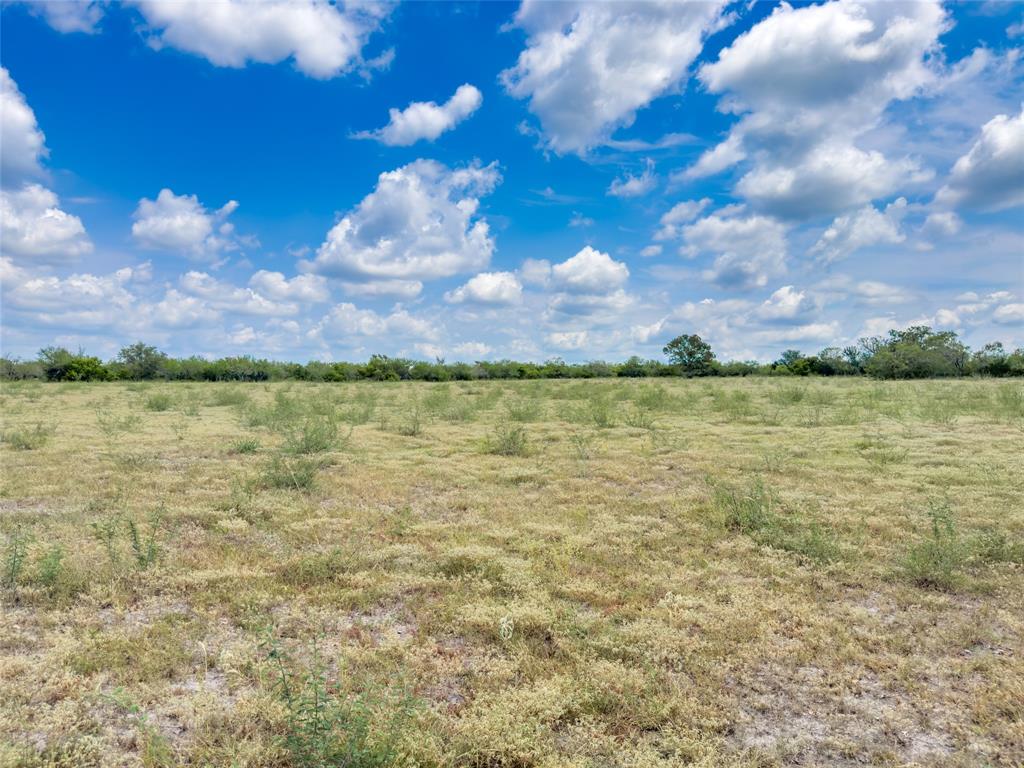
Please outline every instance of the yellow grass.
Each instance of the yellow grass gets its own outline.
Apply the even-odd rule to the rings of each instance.
[[[276,656],[296,675],[323,665],[328,695],[339,703],[364,702],[370,752],[395,730],[394,764],[432,766],[714,766],[833,765],[1014,766],[1024,763],[1024,392],[1019,382],[959,381],[919,383],[760,380],[481,382],[450,384],[5,384],[0,532],[4,568],[0,615],[0,766],[290,766],[299,764]]]

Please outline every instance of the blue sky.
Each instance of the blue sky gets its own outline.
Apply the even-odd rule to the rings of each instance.
[[[175,354],[248,354],[283,359],[363,359],[376,352],[425,358],[620,359],[635,354],[654,358],[675,334],[697,332],[724,358],[772,359],[787,347],[812,351],[915,323],[959,331],[970,344],[1024,345],[1024,6],[1016,3],[858,2],[792,3],[353,3],[141,0],[127,5],[87,2],[3,3],[1,35],[2,344],[4,353],[24,357],[53,342],[108,357],[138,338]]]

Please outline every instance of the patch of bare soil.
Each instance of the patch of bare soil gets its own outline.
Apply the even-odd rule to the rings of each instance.
[[[815,666],[805,666],[791,669],[773,663],[761,669],[738,690],[739,714],[730,736],[733,748],[788,765],[854,766],[868,764],[886,764],[932,766],[951,764],[955,749],[942,713],[922,709],[908,693],[885,686],[870,670],[827,672]]]

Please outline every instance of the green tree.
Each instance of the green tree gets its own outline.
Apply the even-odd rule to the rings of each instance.
[[[138,380],[143,379],[153,379],[159,377],[163,372],[168,357],[156,348],[140,341],[134,344],[123,347],[117,355],[117,361],[125,366],[128,377]]]
[[[695,334],[681,335],[673,339],[664,347],[663,351],[670,361],[680,367],[686,375],[693,376],[706,375],[713,372],[715,364],[715,356],[710,345]]]

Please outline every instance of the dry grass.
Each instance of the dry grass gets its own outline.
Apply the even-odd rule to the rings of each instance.
[[[57,425],[46,440],[1,446],[0,541],[4,562],[0,615],[0,766],[334,766],[343,747],[359,745],[351,765],[500,766],[1016,766],[1024,763],[1024,403],[1019,382],[877,383],[863,381],[670,381],[303,385],[5,385],[1,403],[4,435],[23,435],[41,423]],[[294,701],[328,703],[311,715]]]

